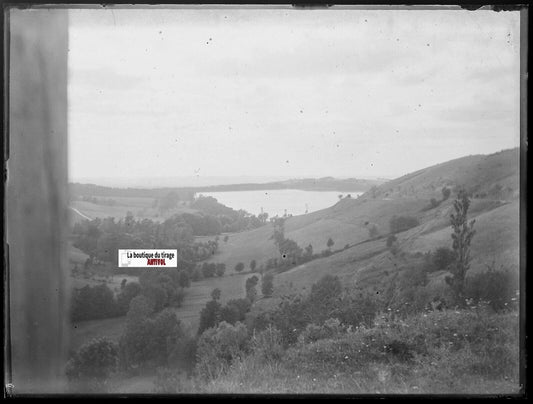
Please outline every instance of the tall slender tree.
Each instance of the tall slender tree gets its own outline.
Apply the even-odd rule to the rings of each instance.
[[[472,239],[476,232],[473,227],[476,220],[468,221],[467,215],[470,204],[470,200],[465,190],[460,190],[458,194],[457,198],[454,202],[454,213],[451,213],[450,220],[453,231],[451,236],[453,241],[452,246],[454,253],[454,261],[450,268],[452,276],[446,277],[446,282],[449,284],[453,291],[458,305],[463,307],[465,302],[464,295],[465,280],[466,274],[470,267],[470,247]]]

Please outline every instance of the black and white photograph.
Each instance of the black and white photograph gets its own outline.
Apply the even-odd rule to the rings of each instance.
[[[4,115],[4,397],[41,396],[171,396],[176,395],[394,397],[425,396],[526,397],[525,325],[528,6],[213,5],[51,4],[4,5]]]

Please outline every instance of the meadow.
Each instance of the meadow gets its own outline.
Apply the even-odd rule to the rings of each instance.
[[[211,298],[211,293],[213,289],[217,288],[221,290],[221,300],[223,304],[228,300],[244,297],[245,293],[245,281],[249,274],[233,274],[218,278],[209,278],[196,282],[192,282],[190,287],[186,289],[186,293],[185,298],[181,306],[173,309],[177,316],[184,325],[192,330],[196,331],[198,326],[200,311]],[[117,342],[124,329],[125,321],[125,317],[85,321],[71,324],[71,349],[77,350],[85,343],[94,338],[106,337],[113,341]],[[119,287],[122,279],[128,279],[133,282],[138,278],[130,276],[118,274],[113,276],[111,281],[107,281],[108,286]],[[74,278],[78,288],[87,284],[92,285],[102,283],[95,279],[86,279]],[[101,279],[97,275],[96,279]]]

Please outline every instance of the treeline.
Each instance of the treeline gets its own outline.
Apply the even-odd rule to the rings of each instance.
[[[72,232],[74,240],[73,245],[89,255],[90,260],[96,259],[117,265],[118,259],[118,249],[178,249],[178,261],[192,262],[207,258],[214,253],[214,244],[209,247],[194,243],[194,233],[191,225],[185,221],[183,217],[176,216],[159,223],[147,219],[135,220],[131,214],[117,221],[113,218],[87,220],[75,224]]]
[[[93,196],[82,196],[81,199],[83,201],[101,205],[110,206],[114,206],[117,204],[116,200],[109,198],[97,198]]]
[[[185,294],[184,289],[190,286],[190,277],[186,270],[180,270],[173,268],[163,270],[154,268],[149,270],[143,269],[138,282],[127,282],[125,278],[121,283],[121,287],[117,295],[105,284],[93,286],[88,285],[82,288],[74,289],[72,297],[71,320],[74,322],[123,316],[128,312],[131,300],[140,295],[148,299],[156,313],[166,307],[180,307]]]
[[[150,189],[142,188],[122,188],[108,187],[91,184],[70,183],[69,188],[70,194],[81,197],[86,196],[109,197],[130,197],[159,198],[163,198],[171,192],[175,192],[179,197],[180,200],[193,200],[195,192],[194,188],[154,188]]]
[[[250,214],[243,210],[234,210],[218,202],[215,198],[201,195],[193,200],[190,206],[192,208],[201,211],[206,215],[210,215],[216,218],[220,226],[218,232],[208,234],[218,234],[221,232],[237,232],[257,228],[267,223],[268,214],[264,213],[257,216]]]
[[[117,249],[159,249],[170,248],[178,250],[178,267],[194,267],[194,263],[208,258],[214,255],[218,250],[219,240],[218,236],[213,240],[202,242],[194,242],[194,236],[201,236],[219,234],[224,227],[219,219],[213,215],[184,213],[175,215],[161,223],[146,219],[136,221],[130,213],[123,219],[117,221],[113,218],[86,220],[75,224],[73,230],[74,246],[89,255],[89,263],[95,259],[117,265]],[[246,220],[244,224],[237,222],[230,223],[230,228],[233,230],[235,223],[237,227],[250,224],[250,220]],[[252,225],[259,225],[262,223],[255,223]]]
[[[207,242],[207,246],[200,243],[193,243],[195,236],[207,236],[218,235],[222,232],[235,232],[254,228],[265,225],[268,215],[264,214],[258,217],[248,214],[244,211],[236,211],[218,203],[216,199],[209,197],[200,197],[191,204],[192,208],[200,210],[202,212],[176,214],[161,223],[153,221],[149,219],[135,220],[131,212],[124,218],[115,222],[115,218],[96,219],[76,223],[73,229],[74,245],[90,256],[103,261],[117,263],[116,251],[120,248],[134,249],[139,248],[179,248],[183,260],[194,261],[205,259],[216,252],[218,240]]]
[[[261,190],[296,189],[303,190],[326,191],[333,191],[350,192],[365,191],[369,189],[373,186],[381,184],[387,180],[370,180],[350,178],[351,179],[336,179],[332,177],[299,179],[258,184],[250,183],[240,184],[218,185],[206,187],[202,187],[201,191],[213,192],[234,191]],[[197,191],[200,192],[200,187]]]

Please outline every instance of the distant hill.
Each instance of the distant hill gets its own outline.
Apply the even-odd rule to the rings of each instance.
[[[259,184],[252,183],[244,184],[220,185],[202,188],[202,191],[232,191],[263,190],[292,189],[312,191],[320,191],[359,192],[369,190],[371,187],[380,185],[387,181],[383,179],[358,179],[354,178],[344,179],[336,179],[332,177],[325,177],[321,178],[297,179]]]
[[[384,183],[387,180],[381,179],[358,179],[354,178],[344,179],[337,179],[330,177],[316,179],[295,179],[283,181],[260,183],[229,184],[221,185],[190,187],[169,187],[147,188],[123,188],[102,186],[93,184],[89,184],[73,183],[69,184],[71,195],[78,197],[89,196],[112,197],[142,197],[159,198],[164,196],[171,192],[175,192],[179,194],[181,199],[191,199],[194,193],[203,192],[228,191],[263,190],[292,189],[321,191],[358,192],[366,191],[373,187]]]

